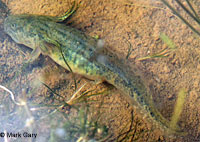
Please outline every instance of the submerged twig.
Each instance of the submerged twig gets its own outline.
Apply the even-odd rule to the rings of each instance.
[[[25,101],[17,102],[15,99],[15,97],[13,93],[11,92],[13,91],[11,91],[4,86],[0,85],[0,88],[4,90],[9,93],[12,100],[16,105],[22,106],[26,105],[26,102]]]
[[[131,42],[126,39],[128,44],[129,44],[128,52],[126,56],[126,60],[128,60],[128,59],[131,54],[133,50],[133,47],[131,43],[129,43]]]
[[[15,104],[19,106],[23,106],[24,107],[27,114],[28,114],[28,118],[26,120],[25,125],[26,127],[30,127],[34,122],[34,118],[31,113],[27,105],[27,104],[26,100],[20,99],[20,102],[16,101],[15,98],[14,94],[11,92],[13,91],[11,91],[4,86],[0,85],[0,88],[4,90],[9,93],[12,100]],[[24,95],[23,93],[22,95]]]
[[[194,9],[189,1],[190,0],[186,0],[187,3],[190,8],[194,14],[196,18],[200,20],[198,15]]]
[[[179,0],[175,0],[187,14],[192,18],[194,19],[192,20],[194,20],[199,24],[200,24],[200,20],[187,9]],[[190,5],[193,10],[194,10],[192,6]],[[196,12],[195,11],[195,13],[196,13]]]
[[[161,0],[176,16],[177,14],[177,18],[178,16],[190,29],[198,35],[200,36],[200,32],[191,25],[184,17],[180,15],[178,11],[174,8],[165,0]],[[177,3],[184,9],[186,13],[190,16],[200,25],[200,20],[197,15],[194,9],[188,1],[189,5],[188,3],[189,6],[192,10],[195,15],[192,14],[179,0],[176,0]]]

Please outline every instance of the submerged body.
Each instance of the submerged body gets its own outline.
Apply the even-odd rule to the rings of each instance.
[[[67,26],[58,22],[55,18],[46,16],[30,15],[15,15],[7,17],[4,23],[4,29],[6,33],[12,37],[14,41],[20,44],[23,44],[33,49],[33,55],[35,59],[41,53],[50,57],[57,63],[63,67],[69,70],[69,66],[75,74],[76,73],[86,76],[86,77],[91,79],[101,81],[106,81],[113,85],[124,93],[131,103],[135,105],[139,111],[157,121],[159,125],[168,125],[166,121],[155,108],[150,100],[151,100],[151,96],[148,94],[145,86],[137,75],[133,74],[129,75],[126,72],[111,61],[104,55],[98,54],[97,39],[90,37],[79,31],[73,28]],[[63,55],[66,61],[65,63]]]

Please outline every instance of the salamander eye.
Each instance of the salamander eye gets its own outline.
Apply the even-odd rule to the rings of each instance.
[[[16,28],[16,24],[14,23],[12,23],[11,26],[11,28]]]

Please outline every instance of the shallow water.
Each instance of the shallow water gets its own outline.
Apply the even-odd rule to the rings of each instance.
[[[192,32],[183,22],[174,15],[159,1],[155,1],[149,0],[140,2],[128,0],[125,2],[121,0],[114,1],[108,0],[99,0],[93,1],[89,0],[85,0],[69,22],[71,26],[81,30],[87,34],[93,36],[98,36],[105,40],[105,47],[110,49],[114,53],[124,60],[130,47],[132,51],[128,59],[129,64],[135,71],[135,67],[143,76],[145,82],[153,92],[153,96],[154,102],[157,108],[168,121],[172,117],[178,94],[181,89],[185,89],[186,93],[186,99],[183,106],[181,116],[178,122],[179,127],[188,134],[184,136],[168,137],[162,133],[159,129],[152,129],[152,126],[141,116],[136,113],[132,107],[119,91],[115,89],[108,93],[88,98],[87,103],[79,103],[74,106],[81,107],[85,110],[85,105],[89,104],[88,108],[90,113],[87,114],[89,119],[94,118],[102,126],[106,126],[109,132],[108,137],[102,136],[108,141],[132,140],[139,141],[199,141],[200,128],[199,124],[200,112],[199,102],[200,68],[199,60],[200,58],[199,37]],[[61,141],[64,136],[62,134],[60,139],[52,134],[56,129],[57,131],[68,119],[73,120],[79,116],[86,118],[83,114],[78,113],[75,109],[66,107],[54,112],[58,106],[50,106],[53,105],[61,105],[63,101],[68,101],[75,91],[72,74],[56,64],[49,58],[45,56],[40,56],[35,62],[28,64],[25,63],[30,57],[31,50],[25,46],[16,44],[12,39],[4,34],[0,34],[1,38],[0,47],[0,85],[4,86],[13,92],[16,101],[20,103],[20,100],[27,102],[27,106],[18,106],[10,97],[9,93],[0,88],[0,103],[1,109],[0,116],[0,131],[15,132],[20,132],[25,131],[38,134],[36,141],[46,141],[54,138]],[[20,14],[24,13],[48,15],[62,15],[69,8],[71,3],[68,1],[39,1],[16,0],[14,1],[9,1],[8,6],[12,14]],[[175,44],[177,48],[167,54],[167,58],[157,58],[140,61],[140,58],[157,53],[168,47],[160,38],[161,33],[167,35]],[[94,90],[93,93],[100,92],[110,89],[110,85],[102,84],[95,86],[88,84],[80,91]],[[78,89],[89,80],[76,75]],[[185,18],[199,29],[195,22],[181,10],[179,11]],[[44,82],[54,91],[63,97],[55,95],[43,85],[40,81]],[[25,127],[27,120],[32,117],[35,119],[30,127]],[[34,138],[28,138],[18,139],[12,138],[12,141],[18,140],[26,141]],[[200,4],[198,1],[193,1],[196,9]],[[79,127],[80,119],[79,118],[76,123]],[[101,136],[96,136],[93,138],[101,138]],[[174,7],[179,7],[176,3]]]

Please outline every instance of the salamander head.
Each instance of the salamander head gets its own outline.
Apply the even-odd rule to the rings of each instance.
[[[48,31],[48,26],[44,25],[50,21],[47,17],[48,16],[42,16],[26,14],[22,14],[20,15],[11,15],[6,18],[4,22],[4,30],[16,43],[23,44],[28,47],[35,49],[41,41],[44,40],[44,37],[46,34],[44,30],[46,28]]]
[[[14,15],[10,15],[12,16],[9,16],[5,19],[4,24],[4,30],[15,42],[19,43],[21,42],[20,39],[24,37],[22,37],[24,30],[24,26],[26,26],[26,21],[22,20],[22,16]]]

